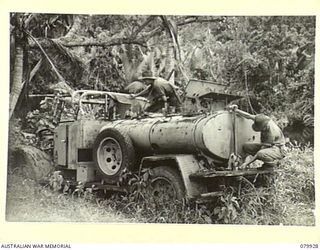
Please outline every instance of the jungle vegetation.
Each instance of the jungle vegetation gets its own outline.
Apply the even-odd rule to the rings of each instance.
[[[228,85],[231,90],[244,96],[245,109],[251,112],[262,112],[273,116],[282,128],[287,128],[293,139],[313,143],[314,91],[315,18],[314,16],[179,16],[103,15],[80,15],[25,13],[11,13],[10,18],[11,57],[10,70],[10,118],[15,111],[25,116],[32,103],[27,97],[31,94],[50,94],[57,88],[65,92],[69,92],[76,89],[86,89],[123,91],[125,87],[143,74],[150,74],[168,79],[183,88],[191,78],[212,81]]]

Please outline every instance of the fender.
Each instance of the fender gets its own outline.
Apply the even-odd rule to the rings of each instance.
[[[199,163],[195,156],[191,154],[168,154],[164,155],[159,155],[144,157],[141,162],[140,168],[152,168],[160,166],[170,166],[178,169],[184,184],[186,192],[186,198],[194,198],[198,196],[203,193],[207,193],[207,187],[199,182],[194,181],[190,180],[189,176],[199,171],[200,167]]]

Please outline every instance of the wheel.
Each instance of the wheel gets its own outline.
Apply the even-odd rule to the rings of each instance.
[[[93,149],[93,159],[99,172],[103,175],[104,179],[114,181],[118,179],[123,169],[133,170],[135,163],[135,153],[131,138],[127,134],[126,132],[113,128],[108,128],[100,133],[97,137],[94,144]]]
[[[155,168],[151,170],[151,185],[152,195],[157,198],[161,199],[172,200],[180,200],[184,198],[185,196],[185,190],[183,182],[180,175],[179,174],[176,170],[171,167],[165,166],[161,166]]]
[[[27,145],[19,145],[14,148],[11,154],[11,158],[10,162],[11,168],[15,168],[19,169],[22,174],[27,178],[32,179],[36,181],[40,181],[47,177],[50,173],[54,171],[54,167],[52,163],[49,155],[35,147]]]

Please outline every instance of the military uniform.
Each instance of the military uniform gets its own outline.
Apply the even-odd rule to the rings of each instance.
[[[163,98],[164,97],[166,97],[168,105],[173,106],[177,108],[179,107],[181,102],[180,101],[178,96],[174,88],[169,82],[162,78],[158,77],[154,79],[154,81],[152,87],[150,91],[149,98],[147,98],[151,100],[151,104],[150,107],[148,107],[147,111],[154,112],[161,110],[165,106],[165,102]]]
[[[252,143],[248,142],[243,145],[243,150],[247,153],[251,155],[256,155],[257,159],[262,161],[265,163],[273,163],[278,160],[282,159],[285,155],[283,147],[285,143],[285,138],[281,130],[274,121],[273,121],[267,116],[260,114],[256,115],[253,126],[252,126],[255,131],[261,132],[261,143]]]

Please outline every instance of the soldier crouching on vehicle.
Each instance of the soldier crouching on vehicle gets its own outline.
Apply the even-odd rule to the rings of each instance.
[[[142,77],[138,80],[142,81],[148,85],[144,90],[139,93],[130,95],[134,97],[142,96],[148,93],[147,99],[151,102],[151,104],[146,111],[152,112],[156,112],[162,110],[166,114],[169,110],[169,106],[173,106],[177,110],[181,104],[181,100],[176,92],[175,88],[171,83],[160,77]]]
[[[245,168],[249,165],[256,160],[260,160],[264,162],[262,168],[267,168],[276,166],[277,161],[282,160],[285,156],[284,148],[285,142],[285,138],[281,130],[278,126],[272,119],[267,116],[263,114],[253,115],[238,109],[236,104],[229,107],[239,115],[254,121],[252,126],[253,130],[261,133],[261,143],[249,142],[244,143],[243,148],[244,152],[248,154],[253,156],[250,160],[242,164],[239,168]]]

